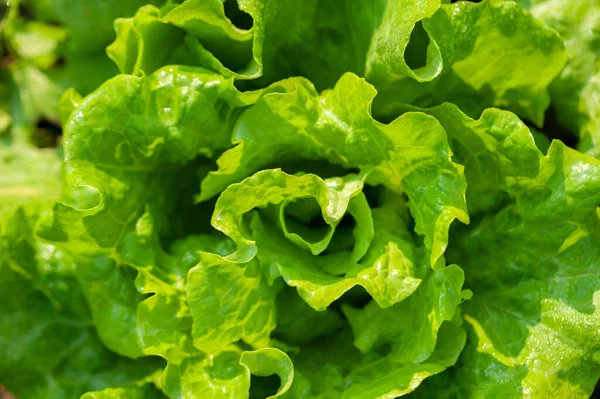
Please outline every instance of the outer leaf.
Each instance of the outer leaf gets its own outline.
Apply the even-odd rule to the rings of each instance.
[[[554,142],[545,157],[537,151],[532,137],[514,115],[496,110],[488,110],[479,120],[453,126],[442,121],[451,135],[467,149],[469,142],[460,140],[469,130],[488,146],[469,152],[457,151],[475,168],[479,160],[486,159],[498,170],[505,200],[495,200],[494,210],[480,220],[472,230],[455,232],[456,240],[448,258],[465,266],[467,285],[474,290],[474,299],[465,305],[465,318],[472,326],[469,345],[457,371],[457,383],[461,398],[482,394],[516,398],[525,395],[541,398],[551,396],[582,398],[590,395],[600,374],[600,366],[595,355],[599,344],[596,333],[599,321],[596,305],[600,284],[594,271],[600,257],[599,246],[600,218],[598,212],[600,177],[600,162],[564,147],[560,142]],[[476,175],[467,174],[469,185],[479,191],[482,186]]]
[[[366,56],[373,32],[380,22],[385,8],[385,2],[380,0],[368,1],[343,1],[334,3],[311,0],[300,3],[292,0],[276,1],[240,0],[240,9],[250,14],[254,21],[254,42],[253,51],[258,64],[262,67],[263,80],[259,81],[263,84],[292,75],[306,76],[321,90],[333,86],[340,76],[346,72],[352,72],[362,75]]]
[[[476,244],[475,240],[465,246],[466,251],[486,260],[494,277],[484,273],[471,274],[473,287],[488,288],[480,294],[480,300],[466,308],[466,316],[477,336],[477,347],[481,357],[466,358],[468,363],[476,362],[477,366],[470,368],[466,362],[459,379],[469,392],[479,384],[478,369],[500,363],[518,373],[512,375],[521,385],[507,384],[501,375],[495,376],[496,385],[490,386],[490,392],[504,392],[508,395],[520,395],[521,391],[534,390],[539,397],[561,394],[575,398],[588,397],[600,375],[600,365],[592,354],[598,351],[599,343],[593,326],[600,326],[600,319],[596,308],[600,282],[593,271],[600,256],[598,245],[600,222],[598,211],[600,179],[600,164],[556,143],[550,149],[548,157],[542,161],[538,176],[510,188],[510,192],[517,200],[516,205],[505,209],[476,228],[482,242],[488,241],[500,225],[515,226],[478,255],[471,245]],[[512,248],[518,255],[508,259],[504,254],[507,248]],[[509,288],[507,286],[518,274],[525,275]],[[502,327],[508,324],[513,326],[508,330]],[[541,237],[539,231],[549,232]],[[510,260],[511,269],[505,268]]]
[[[118,267],[126,258],[128,234],[140,228],[140,235],[151,235],[140,217],[146,208],[163,210],[166,197],[178,195],[173,179],[183,167],[201,152],[210,152],[228,144],[228,134],[236,108],[245,105],[229,80],[199,71],[169,68],[148,77],[119,76],[82,101],[67,123],[65,133],[65,155],[68,205],[61,203],[55,206],[54,219],[42,224],[40,231],[45,237],[59,243],[76,256],[82,272],[81,277],[101,336],[110,348],[130,356],[139,356],[135,324],[136,306],[143,299],[133,285],[134,272]],[[160,232],[165,213],[154,212],[153,231]],[[128,263],[138,266],[146,266],[139,258]]]
[[[222,2],[215,0],[204,1],[196,0],[187,0],[181,5],[161,10],[152,6],[141,7],[133,18],[116,20],[117,38],[106,50],[122,73],[150,73],[174,59],[189,65],[198,65],[215,71],[225,76],[256,76],[259,68],[252,59],[252,33],[235,27],[225,15]],[[240,73],[236,73],[223,65],[226,64]],[[169,47],[163,44],[170,43]]]
[[[384,1],[346,1],[339,3],[326,3],[310,0],[301,4],[290,0],[261,2],[254,0],[245,0],[238,2],[241,10],[251,15],[253,20],[253,28],[248,30],[237,27],[226,17],[222,1],[188,0],[178,6],[166,8],[163,13],[154,7],[145,7],[139,10],[135,18],[117,20],[117,39],[109,48],[109,53],[122,72],[153,72],[157,67],[170,62],[201,66],[227,76],[234,76],[241,79],[259,79],[249,85],[261,87],[287,77],[297,75],[307,76],[321,89],[331,87],[344,72],[350,71],[362,74],[371,36],[382,17],[385,6]],[[166,42],[171,45],[167,46],[160,44]]]
[[[427,63],[424,69],[433,71],[439,61],[435,54],[439,51],[444,64],[442,73],[428,82],[419,83],[408,77],[403,79],[390,73],[388,77],[373,75],[373,83],[383,91],[376,107],[379,114],[394,115],[394,103],[403,102],[425,107],[437,105],[445,101],[451,101],[472,117],[477,117],[486,107],[495,106],[509,109],[539,125],[543,124],[543,115],[550,102],[546,88],[559,73],[566,61],[566,53],[562,42],[556,33],[536,20],[514,2],[491,0],[477,4],[466,2],[443,5],[431,18],[423,20],[423,26],[430,40]],[[404,14],[398,13],[397,18],[389,23],[394,23]],[[367,73],[367,79],[371,79],[371,75]],[[390,85],[394,80],[398,83]]]
[[[600,73],[596,73],[588,81],[581,94],[580,110],[586,117],[581,123],[579,149],[596,158],[600,158],[600,111],[598,108],[598,91],[600,87]]]
[[[68,183],[74,187],[87,186],[98,192],[87,194],[91,203],[86,210],[61,204],[57,208],[57,212],[84,220],[65,228],[64,234],[73,235],[70,245],[79,252],[92,252],[105,251],[115,246],[122,235],[141,214],[149,194],[158,192],[150,190],[152,180],[167,178],[173,169],[183,166],[201,152],[210,152],[228,144],[227,134],[235,108],[243,105],[229,81],[219,77],[189,70],[170,68],[146,78],[120,76],[108,82],[99,90],[85,99],[67,124],[65,149],[66,173]],[[214,119],[223,96],[225,100],[224,111]],[[124,224],[108,222],[114,220],[129,221]],[[205,126],[202,130],[191,129],[198,125]],[[62,242],[67,238],[56,238]]]
[[[433,80],[441,73],[443,65],[442,55],[436,41],[432,41],[427,47],[413,50],[427,55],[423,66],[415,67],[408,66],[419,54],[412,54],[408,47],[410,40],[416,40],[416,37],[411,37],[411,33],[417,32],[416,24],[431,17],[440,7],[440,0],[429,0],[421,1],[401,0],[387,3],[384,15],[380,25],[374,33],[366,60],[366,75],[370,81],[381,87],[393,84],[399,80],[408,77],[418,82],[427,82]],[[419,42],[418,46],[426,43]]]
[[[520,0],[524,7],[528,7],[534,16],[552,28],[556,30],[564,41],[569,54],[569,59],[561,73],[549,88],[553,104],[553,110],[561,124],[567,127],[573,132],[578,132],[580,136],[579,148],[583,151],[587,151],[593,156],[597,156],[600,147],[597,126],[598,120],[595,104],[597,65],[598,58],[597,45],[599,38],[598,33],[600,29],[600,3],[596,0],[584,0],[571,3],[554,0],[536,0],[530,1]]]
[[[141,362],[133,362],[110,353],[99,342],[92,327],[89,313],[74,271],[74,265],[69,256],[54,246],[40,243],[32,233],[34,223],[41,212],[48,208],[59,193],[58,174],[60,163],[55,154],[46,150],[2,150],[1,174],[0,185],[0,300],[2,304],[0,321],[0,380],[12,392],[24,399],[46,397],[61,399],[77,397],[90,389],[101,389],[110,385],[124,386],[136,383],[161,366],[152,359]]]
[[[143,296],[136,290],[134,283],[135,273],[133,269],[120,267],[114,259],[106,256],[97,256],[93,258],[75,257],[79,270],[77,276],[80,281],[87,301],[91,310],[94,324],[102,341],[107,348],[122,355],[134,358],[142,355],[142,351],[138,342],[138,335],[136,331],[136,305],[143,300]]]
[[[137,276],[135,280],[135,287],[138,292],[146,296],[145,300],[138,299],[132,304],[135,311],[135,328],[131,330],[137,337],[139,345],[144,354],[154,354],[162,356],[169,360],[176,360],[183,356],[182,349],[189,339],[188,335],[191,328],[191,316],[186,301],[185,294],[186,272],[194,263],[180,254],[172,255],[165,253],[162,249],[158,239],[157,227],[153,218],[150,213],[146,213],[137,221],[135,231],[127,234],[124,238],[122,245],[119,249],[120,258],[122,262],[137,269]],[[198,250],[194,243],[182,242],[177,252]]]

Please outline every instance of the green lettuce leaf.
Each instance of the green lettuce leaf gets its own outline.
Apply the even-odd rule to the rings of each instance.
[[[477,5],[466,2],[442,6],[439,0],[417,2],[406,0],[393,2],[367,1],[333,3],[280,1],[261,2],[245,0],[239,2],[240,9],[252,17],[252,29],[238,27],[228,18],[220,1],[187,0],[180,5],[161,9],[150,6],[141,8],[134,18],[120,19],[117,23],[117,38],[107,51],[123,73],[150,73],[166,63],[202,66],[223,75],[253,80],[247,84],[256,88],[293,75],[304,75],[320,90],[331,87],[346,71],[363,75],[382,91],[376,110],[388,116],[397,101],[429,106],[451,99],[474,117],[490,105],[512,110],[540,125],[549,102],[547,87],[564,65],[566,54],[560,37],[513,2],[490,0]],[[502,55],[510,47],[511,57]],[[488,66],[483,69],[477,68],[482,62]]]
[[[598,134],[598,113],[596,109],[597,75],[598,53],[597,49],[600,26],[600,4],[594,0],[584,0],[571,3],[552,0],[519,0],[524,7],[528,7],[535,17],[557,31],[563,40],[568,51],[568,61],[561,73],[552,83],[549,88],[553,104],[553,110],[559,122],[572,132],[579,135],[580,139],[578,146],[580,150],[597,157],[600,150],[600,138]]]
[[[47,210],[60,191],[60,160],[52,150],[14,149],[2,149],[0,161],[0,263],[0,300],[2,304],[0,315],[0,381],[13,393],[22,399],[43,397],[66,398],[78,397],[88,391],[113,386],[129,386],[149,377],[162,366],[154,358],[138,362],[122,358],[106,350],[96,336],[87,306],[77,279],[73,260],[65,253],[54,246],[40,242],[33,233],[34,224],[41,213]]]
[[[139,9],[134,17],[118,19],[116,23],[117,38],[107,49],[107,53],[117,65],[122,73],[149,73],[166,64],[174,62],[205,67],[226,76],[254,76],[258,71],[257,65],[251,63],[253,33],[235,27],[225,15],[223,4],[217,0],[205,1],[189,0],[178,6],[161,9],[149,5]],[[246,68],[236,74],[222,64],[225,60],[236,63],[238,68]],[[217,52],[218,59],[210,50]],[[171,46],[163,46],[166,41]],[[229,51],[222,51],[225,47]]]
[[[464,267],[467,287],[473,289],[473,299],[464,305],[464,318],[470,324],[469,341],[455,372],[456,389],[460,397],[470,397],[481,394],[506,397],[519,397],[530,394],[534,397],[556,396],[589,398],[600,375],[600,365],[597,358],[598,342],[596,335],[599,321],[596,305],[600,285],[594,270],[600,255],[598,244],[600,221],[599,207],[600,162],[568,148],[558,141],[553,142],[546,156],[537,150],[528,129],[515,115],[497,110],[487,110],[477,122],[461,115],[455,107],[447,105],[427,111],[437,116],[449,135],[457,156],[465,165],[469,190],[475,190],[474,202],[478,197],[480,216],[473,216],[477,223],[467,229],[458,228],[453,233],[448,258]],[[491,190],[486,175],[497,179],[496,190]]]
[[[600,73],[595,73],[587,82],[581,94],[581,100],[579,106],[580,111],[587,117],[582,118],[578,148],[589,155],[600,159],[600,109],[598,109],[598,90],[600,87]]]
[[[468,390],[479,385],[477,370],[483,367],[511,367],[513,379],[521,382],[521,386],[514,387],[514,382],[506,383],[501,371],[494,379],[498,385],[490,387],[491,392],[503,392],[514,394],[533,389],[541,396],[560,393],[572,397],[589,397],[600,375],[600,365],[593,354],[598,351],[598,342],[593,331],[599,322],[595,306],[599,286],[593,270],[599,255],[597,244],[599,228],[598,201],[598,187],[600,175],[600,165],[560,145],[555,145],[549,150],[548,160],[540,165],[540,174],[529,183],[530,187],[544,185],[542,190],[527,190],[527,183],[520,187],[517,206],[507,208],[474,231],[482,233],[481,240],[485,243],[490,231],[496,230],[498,225],[515,224],[514,233],[493,241],[495,244],[479,254],[472,250],[478,259],[495,259],[486,262],[492,273],[502,267],[504,273],[495,272],[490,282],[490,274],[471,274],[473,287],[488,287],[477,302],[466,307],[465,316],[474,328],[479,355],[467,360],[459,378]],[[530,271],[518,284],[507,285],[523,267]],[[508,247],[517,250],[519,255],[507,260],[505,256],[494,255],[505,252]],[[533,234],[534,229],[552,232],[544,237]],[[569,198],[577,198],[577,208],[569,206]],[[467,366],[478,359],[477,369]],[[473,239],[467,248],[478,242]],[[553,350],[540,352],[549,346]],[[512,328],[501,328],[508,323]],[[484,383],[489,386],[489,375]]]
[[[159,181],[166,185],[188,163],[201,154],[209,154],[228,145],[228,135],[236,109],[244,106],[249,96],[242,96],[232,85],[230,80],[203,72],[170,67],[144,78],[122,75],[108,82],[92,95],[85,98],[72,113],[65,125],[65,172],[67,184],[78,193],[68,193],[73,204],[57,204],[56,213],[62,217],[81,221],[60,226],[60,218],[55,221],[57,225],[47,227],[58,242],[68,242],[74,251],[86,254],[106,253],[119,244],[120,238],[132,228],[148,204],[161,204],[164,194]],[[113,220],[129,221],[123,224],[111,224]],[[204,126],[201,130],[194,129],[194,126]]]
[[[203,398],[219,399],[232,398],[232,397],[246,399],[250,388],[250,375],[265,376],[276,374],[280,378],[281,382],[277,392],[265,399],[275,399],[285,394],[289,389],[294,373],[289,357],[279,350],[274,348],[267,348],[254,351],[242,351],[233,347],[214,356],[200,353],[194,354],[184,359],[180,365],[169,364],[163,377],[164,391],[170,397],[177,397],[190,398],[201,394]]]
[[[194,322],[192,333],[195,346],[211,353],[219,351],[224,347],[241,339],[248,344],[258,348],[268,346],[270,333],[275,327],[275,292],[261,275],[261,271],[257,262],[252,262],[243,268],[233,262],[228,262],[216,257],[210,260],[205,255],[202,264],[191,269],[188,275],[187,300]]]
[[[440,0],[427,0],[420,2],[402,0],[387,3],[381,23],[374,33],[366,60],[366,75],[369,80],[380,87],[384,87],[404,78],[418,82],[428,82],[438,77],[443,67],[442,55],[439,46],[434,39],[429,44],[425,37],[419,37],[420,32],[417,24],[432,17],[440,7]]]
[[[331,88],[344,72],[351,71],[363,75],[366,55],[369,47],[371,35],[382,17],[385,6],[384,1],[345,1],[338,3],[320,2],[313,0],[301,3],[287,0],[262,2],[251,0],[238,1],[240,9],[251,16],[253,23],[252,29],[236,26],[226,15],[223,3],[217,0],[204,1],[188,0],[177,6],[160,9],[150,6],[140,8],[134,17],[120,19],[116,21],[117,39],[108,48],[109,54],[123,73],[150,73],[160,66],[170,63],[200,66],[214,71],[225,76],[234,76],[241,79],[254,79],[252,87],[263,87],[270,83],[295,75],[307,76],[319,89]]]
[[[227,146],[229,140],[227,134],[237,107],[245,106],[242,97],[225,78],[184,69],[166,68],[149,77],[120,76],[108,82],[92,95],[82,101],[65,124],[65,176],[68,190],[64,193],[66,202],[55,205],[55,216],[40,225],[40,234],[62,246],[77,259],[86,291],[100,335],[109,348],[129,356],[141,356],[135,326],[136,306],[152,288],[137,290],[133,283],[136,268],[156,265],[156,259],[131,257],[132,252],[144,252],[135,246],[136,235],[151,241],[152,232],[160,232],[166,214],[160,212],[168,198],[177,198],[175,178],[193,158]],[[140,286],[149,278],[140,270]],[[131,269],[119,267],[123,261],[135,267]],[[145,252],[160,257],[158,249]],[[144,222],[143,213],[149,213],[151,220]],[[198,125],[205,126],[201,132],[193,128]],[[166,289],[175,280],[167,278]],[[174,191],[162,191],[168,184]],[[180,271],[176,279],[186,274]],[[123,119],[112,119],[119,114]]]
[[[77,276],[91,310],[93,322],[103,343],[111,350],[131,358],[158,354],[169,362],[159,384],[168,396],[181,396],[197,391],[210,395],[245,395],[261,387],[250,387],[250,373],[258,376],[278,374],[282,383],[278,395],[286,393],[292,380],[292,365],[279,348],[294,352],[294,343],[273,341],[271,334],[277,335],[277,299],[284,283],[297,288],[300,297],[315,309],[324,310],[355,286],[363,286],[375,301],[365,311],[344,306],[363,359],[343,377],[367,382],[361,373],[374,374],[388,394],[413,391],[424,377],[440,372],[454,363],[464,344],[464,332],[457,326],[446,343],[437,339],[453,318],[458,304],[469,295],[462,292],[462,271],[456,266],[445,267],[443,256],[447,243],[447,229],[455,217],[468,222],[464,201],[465,183],[461,168],[453,162],[443,129],[434,118],[418,112],[406,115],[386,126],[370,117],[370,104],[375,94],[374,88],[352,74],[344,76],[334,90],[318,96],[304,79],[289,79],[260,92],[239,93],[231,80],[196,68],[165,67],[148,76],[118,75],[87,98],[65,97],[62,106],[65,122],[65,187],[62,200],[38,226],[38,233],[69,253],[77,263]],[[181,176],[191,176],[206,168],[204,159],[231,146],[230,132],[245,128],[250,143],[255,135],[283,126],[276,114],[299,104],[297,118],[288,126],[290,143],[310,157],[333,162],[330,173],[344,176],[324,178],[308,173],[289,174],[277,169],[260,171],[238,184],[236,180],[282,160],[275,155],[283,135],[268,136],[267,156],[255,163],[242,160],[226,163],[232,148],[220,157],[219,166],[233,165],[235,178],[214,171],[213,194],[204,185],[199,196],[206,200],[226,187],[216,202],[211,225],[229,238],[220,240],[214,233],[184,241],[176,240],[174,248],[165,247],[164,237],[172,234],[170,217],[187,191],[180,184]],[[409,310],[420,327],[414,334],[398,332],[398,337],[359,329],[360,318],[379,320],[379,306],[389,308],[386,318]],[[307,211],[322,218],[328,231],[324,236],[306,234],[303,221],[295,218],[307,198],[313,198],[320,211]],[[405,192],[408,200],[389,204],[389,211],[370,207],[364,184],[382,185],[391,198]],[[394,348],[380,373],[372,357],[388,345]],[[343,394],[358,397],[367,387],[360,385]],[[223,372],[212,370],[214,358],[224,359]],[[342,222],[346,214],[357,227],[346,227]],[[305,92],[311,103],[303,104],[296,96]],[[274,117],[256,116],[251,112],[266,110]],[[408,348],[415,353],[404,357],[397,355]],[[349,168],[360,169],[358,174],[348,173]],[[413,232],[409,211],[416,221]],[[315,139],[323,135],[324,145]]]
[[[381,21],[386,4],[382,0],[364,1],[323,2],[312,0],[301,3],[288,0],[263,2],[255,0],[239,0],[240,9],[253,17],[254,42],[253,51],[258,64],[263,68],[260,84],[296,75],[306,76],[320,90],[332,87],[345,72],[353,72],[359,75],[363,74],[366,55],[370,45],[372,34]]]
[[[538,125],[543,123],[544,112],[551,102],[546,88],[560,72],[566,60],[566,53],[563,43],[555,31],[546,27],[514,2],[490,0],[477,4],[466,1],[443,5],[432,15],[431,8],[418,9],[423,14],[415,14],[415,21],[422,19],[423,31],[415,32],[415,39],[421,37],[417,43],[428,42],[427,53],[417,65],[423,65],[413,71],[401,63],[387,61],[397,46],[405,50],[407,41],[406,35],[399,35],[395,27],[399,23],[405,23],[403,2],[392,2],[388,8],[390,12],[388,25],[382,24],[376,37],[380,47],[372,47],[372,68],[367,67],[366,78],[382,91],[375,106],[378,115],[395,115],[396,103],[408,103],[423,107],[430,107],[450,100],[471,117],[478,117],[483,110],[491,106],[509,109]],[[416,11],[418,2],[409,2]]]

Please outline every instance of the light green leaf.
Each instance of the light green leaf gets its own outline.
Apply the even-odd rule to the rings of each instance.
[[[40,234],[62,246],[76,257],[88,299],[101,337],[110,348],[132,357],[142,355],[137,343],[136,324],[136,308],[143,298],[134,285],[135,270],[121,267],[124,262],[137,267],[159,267],[151,259],[150,264],[140,263],[143,259],[127,259],[128,241],[135,238],[137,228],[143,237],[145,222],[141,216],[146,210],[163,209],[166,198],[177,197],[176,177],[190,161],[202,152],[209,152],[226,146],[229,141],[228,134],[236,108],[245,105],[230,80],[196,71],[177,68],[167,68],[147,77],[120,76],[108,82],[81,102],[66,124],[65,134],[66,202],[57,204],[53,216],[40,224]],[[159,233],[166,214],[151,211],[154,235]],[[171,296],[169,302],[160,304],[172,310],[177,301]],[[139,285],[144,286],[150,277],[141,271]],[[138,288],[144,293],[155,292],[150,288]],[[175,283],[172,279],[164,278],[168,285]],[[146,254],[161,252],[154,248]]]
[[[165,47],[164,43],[177,43],[183,39],[184,34],[174,26],[160,20],[160,10],[154,6],[148,5],[139,9],[134,17],[125,19],[118,19],[115,23],[117,38],[107,49],[107,54],[117,65],[121,73],[139,74],[143,72],[150,74],[168,63],[176,48],[173,44]]]
[[[240,9],[251,16],[254,25],[249,30],[236,26],[225,14],[223,2],[216,0],[187,0],[180,5],[167,8],[162,11],[155,7],[144,7],[132,18],[117,20],[117,39],[107,50],[122,72],[132,73],[151,73],[159,66],[171,63],[200,66],[226,76],[256,80],[247,85],[254,87],[262,87],[290,76],[301,75],[310,78],[320,90],[331,87],[343,73],[349,71],[362,74],[371,36],[383,16],[385,1],[346,1],[339,3],[326,3],[310,0],[301,4],[290,0],[261,2],[254,0],[244,0],[239,2]]]
[[[583,0],[575,2],[566,2],[558,0],[519,0],[521,4],[529,9],[534,16],[551,28],[556,30],[565,43],[568,54],[568,61],[561,73],[552,83],[549,87],[553,105],[553,110],[559,122],[572,132],[580,135],[579,149],[597,157],[600,146],[596,125],[598,120],[595,102],[598,68],[598,53],[597,49],[600,27],[600,3],[596,0]]]
[[[107,48],[108,54],[118,66],[121,73],[151,73],[160,67],[173,61],[184,64],[202,66],[225,76],[252,77],[257,76],[258,66],[251,62],[253,33],[235,27],[224,14],[223,4],[217,0],[204,1],[188,0],[182,4],[162,11],[151,5],[140,8],[134,17],[116,20],[117,39]],[[239,74],[232,70],[240,70]],[[163,44],[170,43],[169,47]],[[224,63],[232,68],[225,67]]]
[[[426,43],[425,34],[429,39],[427,62],[422,69],[434,71],[440,61],[436,54],[440,53],[443,63],[442,73],[425,82],[420,83],[411,77],[402,78],[403,75],[373,76],[373,83],[382,91],[375,106],[378,114],[394,116],[396,103],[407,103],[424,107],[434,106],[450,100],[472,117],[477,117],[486,108],[492,106],[508,109],[539,125],[543,123],[544,112],[551,102],[546,88],[560,72],[566,60],[566,53],[563,43],[555,31],[546,27],[514,2],[497,0],[488,0],[480,3],[462,2],[442,5],[436,13],[422,22],[424,31],[420,33]],[[404,15],[398,12],[396,18],[389,23],[396,23]],[[385,35],[381,40],[387,44]],[[367,72],[367,80],[372,78]]]
[[[448,103],[436,107],[421,110],[437,118],[447,132],[450,144],[456,157],[465,168],[465,175],[469,184],[466,195],[470,213],[475,214],[496,209],[507,200],[507,184],[513,180],[513,176],[521,173],[531,177],[535,176],[540,167],[540,152],[534,144],[534,139],[526,125],[513,113],[488,108],[477,121],[468,117],[455,105]],[[414,112],[414,106],[406,109]]]
[[[215,255],[203,254],[201,263],[189,271],[187,287],[187,302],[190,308],[194,322],[192,333],[195,346],[210,353],[219,351],[224,347],[241,339],[248,344],[258,348],[268,346],[270,333],[275,327],[275,292],[262,275],[257,261],[252,261],[243,266],[223,259]]]
[[[144,78],[129,76],[119,76],[108,82],[82,102],[66,124],[65,145],[66,180],[70,187],[86,187],[91,203],[84,208],[63,204],[56,205],[56,225],[47,227],[55,230],[47,233],[59,241],[67,241],[72,251],[89,254],[106,253],[117,246],[124,233],[131,229],[149,202],[160,203],[165,193],[159,183],[166,184],[189,162],[201,153],[208,153],[228,145],[228,134],[236,108],[244,105],[229,80],[197,71],[170,67]],[[70,219],[69,223],[61,226],[61,217]],[[116,219],[125,223],[112,223]]]
[[[352,72],[363,75],[365,60],[374,30],[381,21],[386,6],[384,0],[325,2],[311,0],[300,3],[291,0],[275,1],[240,0],[240,9],[253,17],[254,44],[253,49],[255,60],[262,69],[262,77],[258,83],[263,85],[289,76],[299,75],[308,77],[320,90],[332,87],[345,72]]]
[[[210,399],[219,399],[234,398],[247,399],[249,395],[251,374],[262,376],[277,374],[281,379],[281,385],[277,393],[267,399],[279,397],[288,390],[294,375],[291,361],[283,352],[273,348],[267,348],[255,351],[242,351],[232,347],[231,349],[214,355],[206,355],[199,352],[184,359],[180,365],[174,364],[168,365],[163,376],[164,391],[170,397],[189,399],[200,397]]]
[[[273,348],[264,348],[254,351],[246,351],[242,353],[240,360],[240,364],[244,365],[253,374],[260,377],[263,377],[275,374],[280,378],[281,382],[280,386],[276,394],[265,399],[274,399],[284,394],[290,389],[294,376],[294,372],[292,363],[288,356],[280,350]]]
[[[388,2],[381,23],[374,33],[366,60],[366,69],[365,73],[369,81],[380,87],[393,84],[402,79],[407,77],[419,82],[427,82],[436,78],[441,72],[444,65],[439,45],[434,39],[427,45],[425,41],[417,42],[417,45],[426,45],[426,48],[412,49],[408,48],[410,41],[420,39],[414,35],[419,32],[416,23],[430,18],[440,7],[440,0],[426,0],[422,1],[400,0],[401,1]],[[425,54],[425,58],[421,59],[421,54]]]
[[[600,110],[598,107],[598,94],[600,87],[600,73],[596,73],[595,75],[591,76],[581,93],[581,98],[579,108],[582,113],[587,116],[581,120],[580,138],[578,148],[589,155],[600,159]]]

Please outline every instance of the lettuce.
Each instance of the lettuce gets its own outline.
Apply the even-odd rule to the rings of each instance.
[[[579,16],[593,25],[600,6],[589,0],[569,11],[559,2],[486,0],[481,3],[401,0],[351,1],[192,0],[155,2],[89,2],[35,0],[11,6],[1,36],[12,58],[2,80],[0,124],[6,131],[0,153],[0,382],[19,398],[314,398],[475,397],[588,398],[600,377],[600,315],[596,309],[600,293],[600,167],[596,129],[595,30],[578,26]],[[58,146],[33,145],[42,120],[62,121]],[[555,138],[556,119],[580,139],[572,148]]]
[[[600,138],[598,134],[598,116],[596,96],[598,83],[597,58],[597,50],[598,30],[600,26],[600,15],[598,11],[598,5],[596,1],[580,1],[572,4],[564,2],[540,0],[528,1],[520,0],[524,7],[528,7],[536,17],[558,32],[563,39],[568,50],[568,61],[558,77],[553,81],[549,88],[558,121],[580,137],[578,147],[581,151],[597,157],[600,146]]]

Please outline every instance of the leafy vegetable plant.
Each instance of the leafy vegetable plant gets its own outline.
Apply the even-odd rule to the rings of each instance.
[[[12,0],[6,10],[0,34],[4,49],[0,82],[0,381],[16,398],[208,398],[364,399],[377,398],[588,398],[600,377],[600,159],[598,60],[600,3],[595,0],[485,0],[481,2],[426,0],[185,0],[181,1],[103,0]]]

